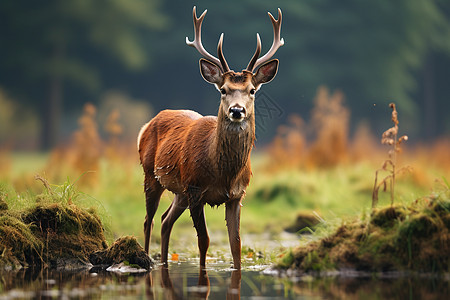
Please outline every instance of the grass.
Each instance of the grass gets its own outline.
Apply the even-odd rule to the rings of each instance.
[[[0,212],[0,264],[14,268],[21,266],[49,266],[60,267],[62,263],[67,267],[70,262],[70,267],[78,267],[88,261],[89,252],[106,248],[106,241],[104,235],[104,229],[94,207],[85,207],[71,184],[64,184],[60,186],[51,187],[46,181],[40,178],[45,185],[45,189],[43,193],[36,195],[27,194],[23,195],[18,194],[3,185],[0,189],[0,200],[2,208]]]
[[[36,179],[44,185],[44,192],[34,195],[30,193],[21,197],[12,190],[8,190],[4,185],[0,187],[0,267],[16,269],[30,266],[35,267],[40,266],[62,268],[80,268],[89,263],[108,266],[123,262],[130,266],[139,266],[149,270],[152,262],[134,236],[127,236],[119,238],[108,248],[105,236],[106,229],[99,217],[98,210],[105,210],[102,206],[98,208],[91,205],[99,202],[93,202],[91,197],[78,192],[70,181],[60,185],[50,185],[44,178],[37,175]],[[20,206],[16,205],[16,199],[22,199]],[[104,214],[102,218],[107,219]]]
[[[371,204],[370,199],[372,192],[373,166],[365,161],[355,165],[342,166],[330,169],[315,169],[307,171],[295,169],[271,173],[261,173],[256,172],[244,202],[244,208],[248,203],[251,219],[254,211],[259,219],[265,219],[268,227],[276,231],[287,226],[294,220],[297,213],[302,210],[318,212],[325,220],[339,217],[344,218],[358,215],[365,211],[370,210]],[[418,197],[427,192],[428,187],[415,184],[413,177],[405,177],[398,181],[398,194],[408,197],[399,197],[398,201],[406,203],[411,195]],[[389,199],[387,194],[380,194],[380,204],[388,203]],[[250,224],[260,224],[259,220],[252,219]],[[252,231],[258,231],[257,226],[252,226]]]
[[[329,169],[285,169],[275,172],[265,170],[267,158],[264,153],[254,153],[253,158],[253,176],[242,207],[241,228],[242,233],[262,233],[269,232],[275,237],[281,230],[293,224],[299,211],[316,211],[325,221],[330,223],[336,220],[357,216],[369,211],[374,167],[371,163],[366,162],[350,165],[345,165]],[[139,163],[126,167],[103,160],[100,164],[98,184],[94,187],[80,186],[75,177],[70,179],[78,189],[86,192],[77,200],[86,207],[96,207],[103,222],[108,229],[106,236],[109,243],[122,236],[135,235],[139,242],[143,244],[143,225],[145,214],[145,203],[142,183],[143,174]],[[180,251],[180,244],[196,252],[196,235],[188,212],[185,212],[175,224],[171,241],[171,249]],[[211,246],[227,245],[224,207],[212,208],[206,206],[206,218],[211,237]],[[25,188],[23,194],[15,194],[14,183],[19,179],[12,174],[10,180],[3,180],[3,186],[8,186],[12,201],[10,205],[18,209],[28,206],[25,195],[41,193],[43,189],[42,184],[34,180],[27,180],[29,187],[18,183],[19,189]],[[398,203],[405,203],[426,193],[430,187],[415,183],[414,177],[406,175],[397,182]],[[24,171],[14,173],[25,177],[32,177],[24,164],[33,161],[34,172],[39,172],[39,166],[45,166],[46,155],[17,154],[13,156],[12,163],[15,169]],[[152,237],[152,252],[159,252],[160,217],[173,199],[171,193],[165,192],[155,218],[155,225]],[[380,193],[380,206],[389,202],[389,195]],[[58,189],[61,194],[64,190],[64,184]],[[429,169],[430,175],[438,171]]]
[[[343,222],[339,227],[319,240],[294,249],[283,257],[277,265],[281,268],[290,268],[305,272],[317,272],[331,270],[353,269],[367,271],[378,271],[409,270],[427,272],[450,272],[450,260],[448,254],[450,250],[450,186],[443,184],[428,196],[419,198],[407,205],[401,204],[389,205],[375,210],[366,218],[357,218]]]

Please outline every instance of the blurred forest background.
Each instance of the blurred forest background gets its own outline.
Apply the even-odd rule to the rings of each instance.
[[[203,81],[199,73],[197,51],[185,45],[185,36],[193,40],[192,7],[197,4],[199,14],[207,7],[208,13],[203,25],[203,44],[214,54],[220,33],[225,32],[224,51],[231,68],[238,72],[246,66],[255,49],[257,31],[261,35],[264,53],[272,43],[272,27],[266,13],[270,11],[276,16],[277,6],[283,10],[282,36],[286,42],[276,55],[280,60],[280,68],[276,81],[264,87],[257,98],[258,144],[263,145],[272,140],[279,124],[285,124],[292,113],[308,121],[319,86],[326,86],[331,91],[338,91],[351,112],[350,133],[362,122],[378,135],[389,123],[389,102],[396,102],[404,125],[413,141],[426,141],[450,134],[450,2],[442,0],[361,1],[357,0],[334,1],[330,0],[306,1],[291,0],[277,1],[260,0],[226,1],[99,0],[41,1],[7,0],[0,3],[0,146],[12,150],[47,150],[68,141],[85,104],[92,103],[98,108],[99,123],[104,124],[114,109],[121,123],[120,134],[122,140],[135,141],[139,127],[159,111],[166,108],[189,108],[204,114],[216,114],[219,97],[216,90]],[[100,127],[100,134],[105,135],[108,130]]]

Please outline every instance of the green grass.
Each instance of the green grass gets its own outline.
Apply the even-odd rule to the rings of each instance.
[[[21,152],[12,154],[12,161],[13,165],[10,174],[9,174],[11,178],[15,178],[23,176],[31,173],[35,173],[43,170],[47,163],[49,155],[45,153],[41,153],[33,152],[32,153],[26,152]]]
[[[261,153],[252,156],[253,174],[242,209],[241,218],[241,233],[271,233],[274,237],[283,229],[292,224],[300,211],[316,211],[326,223],[338,223],[345,219],[364,214],[370,210],[375,166],[367,162],[327,169],[302,170],[298,169],[270,172],[264,169],[270,158]],[[143,171],[138,162],[130,166],[114,165],[102,160],[98,176],[99,180],[97,185],[91,188],[78,186],[77,178],[69,178],[69,182],[82,192],[82,201],[98,210],[103,222],[111,232],[106,238],[111,242],[121,236],[135,235],[139,242],[143,244],[143,226],[145,214],[145,198],[143,190]],[[49,155],[35,154],[14,154],[12,158],[12,169],[9,175],[1,177],[0,184],[13,195],[14,201],[9,204],[16,207],[25,206],[23,194],[39,194],[42,190],[42,184],[33,180],[34,174],[38,173],[44,176],[43,170]],[[196,234],[187,210],[175,224],[171,241],[171,249],[180,251],[181,247],[196,250]],[[227,244],[224,206],[213,208],[206,206],[206,218],[211,237],[211,244]],[[405,174],[398,179],[396,189],[396,203],[402,204],[424,195],[431,187],[417,184],[412,176]],[[164,192],[155,219],[155,225],[152,237],[152,243],[160,243],[160,218],[169,205],[173,197],[172,193]],[[389,203],[389,194],[380,192],[379,206]],[[427,177],[440,171],[428,170]],[[153,245],[152,252],[159,252],[159,246]],[[16,193],[15,189],[22,190],[22,193]],[[53,183],[63,185],[62,181]]]
[[[255,172],[244,203],[248,203],[248,211],[249,225],[253,231],[269,229],[278,230],[291,224],[300,210],[315,211],[326,220],[337,218],[345,218],[358,215],[369,210],[371,206],[371,197],[374,177],[373,166],[367,163],[361,163],[356,165],[341,166],[333,169],[321,170],[287,170],[277,173]],[[401,203],[410,201],[412,195],[418,197],[428,191],[427,187],[417,185],[406,175],[398,181],[396,202]],[[380,206],[389,202],[389,193],[380,193]],[[264,225],[258,220],[264,220]]]
[[[290,268],[305,272],[312,271],[324,271],[338,269],[353,269],[367,271],[380,271],[407,270],[442,273],[450,271],[450,261],[448,254],[450,250],[450,186],[443,184],[435,189],[430,195],[411,201],[408,205],[400,204],[388,205],[384,207],[375,209],[365,221],[357,218],[347,221],[331,232],[317,241],[295,248],[292,252],[281,259],[277,265],[281,268]]]
[[[41,184],[45,187],[43,192],[39,194],[33,194],[29,192],[25,194],[19,194],[2,182],[0,189],[0,265],[14,267],[32,265],[58,266],[61,257],[87,263],[89,253],[106,248],[106,241],[104,235],[104,227],[97,213],[98,209],[92,206],[92,199],[76,191],[73,184],[66,182],[60,185],[51,185],[44,179],[40,178]]]

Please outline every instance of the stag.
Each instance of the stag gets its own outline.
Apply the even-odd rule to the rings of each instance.
[[[200,256],[200,266],[205,267],[207,250],[209,246],[209,238],[205,220],[204,205],[218,206],[225,203],[225,215],[234,268],[241,269],[240,214],[241,203],[252,174],[250,164],[250,155],[255,139],[255,94],[263,84],[270,82],[276,75],[278,67],[278,59],[269,60],[285,42],[280,37],[282,14],[278,8],[278,21],[268,12],[273,25],[274,39],[272,46],[264,56],[259,57],[261,50],[261,41],[258,33],[256,50],[247,67],[241,72],[235,72],[229,68],[222,51],[223,33],[220,37],[217,49],[217,58],[206,51],[201,42],[201,26],[207,10],[206,9],[198,19],[194,5],[193,16],[195,36],[192,42],[186,37],[186,44],[193,47],[203,56],[199,62],[201,75],[209,83],[214,85],[221,94],[218,116],[203,116],[191,110],[165,110],[156,115],[153,119],[142,127],[138,137],[138,149],[145,176],[144,185],[146,201],[146,215],[144,224],[145,252],[149,251],[150,238],[154,222],[153,218],[159,204],[162,193],[166,189],[175,194],[174,199],[161,218],[161,261],[166,267],[170,234],[174,223],[185,210],[189,209],[197,233]]]

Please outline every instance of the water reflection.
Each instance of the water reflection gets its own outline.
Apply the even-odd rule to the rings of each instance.
[[[147,288],[146,288],[148,299],[156,299],[160,291],[157,286],[153,286],[154,282],[160,282],[163,292],[167,298],[172,300],[189,298],[202,299],[209,299],[211,288],[211,284],[207,269],[200,268],[196,285],[191,285],[190,282],[193,278],[191,271],[181,268],[176,268],[174,265],[175,273],[175,280],[173,281],[170,274],[170,268],[161,266],[158,279],[156,275],[159,272],[151,272],[146,279]],[[241,270],[232,270],[228,287],[224,289],[224,283],[223,278],[215,276],[215,280],[219,278],[217,285],[213,290],[226,293],[226,299],[240,299],[241,277]]]
[[[0,272],[0,300],[29,298],[40,299],[71,298],[110,299],[114,298],[167,299],[244,299],[256,297],[264,297],[274,299],[391,299],[450,299],[450,277],[415,276],[385,277],[379,278],[371,276],[363,277],[331,277],[317,278],[307,276],[293,279],[279,278],[262,274],[250,267],[244,267],[242,271],[231,271],[226,264],[209,264],[207,269],[199,270],[197,263],[183,262],[169,265],[169,268],[156,267],[153,271],[145,274],[117,274],[94,269],[77,271],[67,271],[24,269],[18,271]]]
[[[184,291],[184,286],[181,287],[179,286],[174,287],[173,283],[170,277],[169,269],[166,267],[161,267],[160,273],[161,275],[161,285],[165,291],[167,295],[166,299],[183,299]],[[199,273],[197,288],[193,289],[192,288],[189,290],[193,291],[193,297],[200,299],[208,299],[210,292],[210,283],[208,275],[206,269],[201,269]],[[149,274],[147,283],[149,283],[148,288],[150,299],[153,299],[152,280],[152,274]]]

